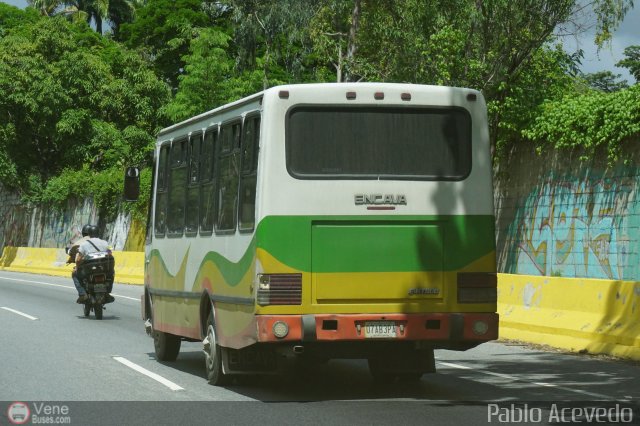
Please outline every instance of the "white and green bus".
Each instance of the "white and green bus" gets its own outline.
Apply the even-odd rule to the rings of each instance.
[[[157,360],[170,361],[177,358],[182,340],[203,342],[208,382],[220,386],[237,374],[266,374],[288,365],[287,359],[327,360],[333,358],[366,358],[374,380],[418,380],[423,373],[435,371],[433,349],[465,350],[497,337],[495,244],[491,162],[485,100],[479,91],[461,88],[385,83],[335,83],[278,86],[220,107],[162,130],[157,139],[153,193],[147,239],[143,318],[154,339]]]

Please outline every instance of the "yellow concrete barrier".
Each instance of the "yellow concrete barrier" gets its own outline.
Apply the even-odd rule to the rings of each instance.
[[[498,309],[500,316],[500,337],[547,345],[578,352],[586,352],[596,354],[606,354],[640,360],[640,283],[626,281],[499,274],[498,281]]]
[[[0,262],[0,269],[9,271],[35,273],[49,275],[70,277],[73,265],[66,265],[67,256],[64,249],[50,248],[5,247]],[[113,251],[115,263],[115,281],[119,283],[144,284],[144,252],[135,252]]]

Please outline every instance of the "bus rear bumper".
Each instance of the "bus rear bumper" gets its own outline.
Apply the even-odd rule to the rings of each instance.
[[[358,314],[278,315],[257,315],[258,335],[258,342],[268,343],[285,342],[320,342],[397,340],[402,341],[432,341],[434,347],[465,346],[467,343],[469,347],[498,338],[498,313],[431,313],[427,314]]]

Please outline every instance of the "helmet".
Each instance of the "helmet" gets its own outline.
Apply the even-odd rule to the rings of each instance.
[[[88,224],[87,224],[83,226],[82,231],[82,236],[90,236],[90,233],[92,225]]]
[[[83,226],[82,231],[82,236],[88,236],[92,238],[98,237],[98,227],[94,225],[88,224]]]
[[[91,225],[89,232],[89,236],[93,238],[98,238],[99,236],[99,230],[97,226],[95,225]]]

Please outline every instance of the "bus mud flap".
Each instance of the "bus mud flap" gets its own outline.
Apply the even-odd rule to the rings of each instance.
[[[316,331],[316,322],[315,315],[302,315],[302,341],[308,342],[317,340]]]

